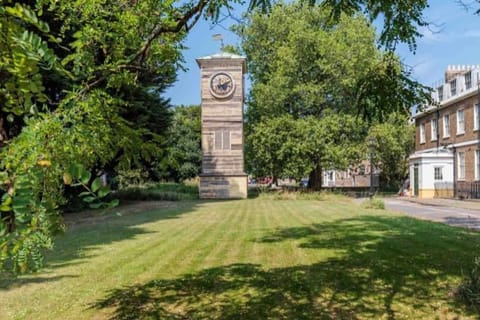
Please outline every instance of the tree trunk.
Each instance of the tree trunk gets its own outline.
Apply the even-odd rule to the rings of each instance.
[[[6,143],[8,138],[7,135],[6,130],[4,125],[4,121],[3,117],[0,117],[0,148],[4,146]]]
[[[271,186],[274,187],[278,187],[278,177],[275,175],[273,175],[272,178]]]
[[[319,166],[321,165],[316,165],[316,167],[311,172],[309,176],[308,188],[317,191],[321,190],[322,186],[322,168]]]

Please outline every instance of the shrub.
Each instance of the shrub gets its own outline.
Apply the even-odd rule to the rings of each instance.
[[[163,183],[161,184],[147,184],[136,186],[132,186],[116,191],[113,196],[119,200],[130,201],[172,201],[191,200],[198,199],[198,187],[195,185],[190,185],[170,183]]]
[[[327,191],[323,191],[315,192],[303,190],[298,191],[278,190],[274,190],[258,189],[258,197],[263,199],[278,200],[309,200],[324,201],[328,200],[333,201],[351,201],[347,197],[333,192]]]
[[[130,169],[128,170],[119,170],[117,175],[114,179],[114,183],[118,189],[125,189],[131,187],[137,186],[145,183],[148,178],[148,173],[140,169]]]
[[[362,207],[366,209],[375,209],[384,210],[385,208],[385,204],[383,200],[384,199],[380,199],[374,197],[367,200],[366,200],[362,203]]]

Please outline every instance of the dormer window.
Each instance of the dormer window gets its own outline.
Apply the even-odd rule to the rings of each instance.
[[[465,72],[464,78],[465,76],[465,87],[467,90],[471,88],[472,86],[472,75],[471,71],[466,73]]]
[[[451,96],[452,96],[456,95],[457,91],[456,83],[456,79],[453,79],[455,80],[450,81],[450,90]]]
[[[438,98],[440,102],[443,100],[443,86],[439,86],[441,87],[438,87],[437,92],[438,90]]]

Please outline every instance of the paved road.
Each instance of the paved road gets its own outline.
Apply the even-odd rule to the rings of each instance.
[[[403,200],[385,198],[385,203],[386,207],[391,210],[401,212],[418,218],[442,222],[451,225],[480,230],[480,210],[475,210],[455,207],[427,205],[415,203]]]

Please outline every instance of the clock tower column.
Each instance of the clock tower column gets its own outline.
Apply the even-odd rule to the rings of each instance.
[[[207,199],[247,198],[247,176],[244,171],[243,107],[244,95],[244,75],[246,71],[246,59],[241,56],[223,52],[218,54],[196,59],[201,71],[201,96],[202,100],[201,107],[202,113],[201,126],[202,136],[201,140],[202,146],[202,171],[200,175],[200,184],[199,188],[200,198]]]

